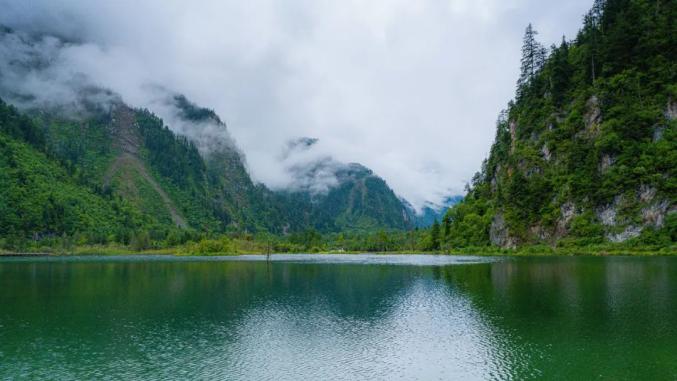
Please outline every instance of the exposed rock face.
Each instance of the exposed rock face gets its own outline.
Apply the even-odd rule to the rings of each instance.
[[[662,227],[664,224],[666,214],[668,210],[669,204],[668,200],[663,200],[663,201],[655,203],[647,207],[643,208],[641,212],[644,224],[658,228]]]
[[[549,240],[551,236],[550,233],[539,224],[532,226],[529,230],[532,236],[537,238],[537,239],[541,241],[545,241]]]
[[[663,137],[664,132],[665,130],[665,126],[656,126],[654,129],[653,138],[653,142],[657,142],[661,140]]]
[[[668,200],[659,200],[644,207],[641,211],[642,220],[645,226],[652,226],[656,228],[660,228],[664,225],[666,214],[669,213],[670,203]],[[638,194],[638,198],[641,203],[648,204],[655,200],[657,193],[657,189],[654,187],[646,185],[641,185]]]
[[[596,214],[601,223],[606,226],[616,226],[617,222],[616,215],[617,217],[617,206],[619,202],[619,198],[617,197],[612,204],[607,205],[598,209]]]
[[[587,112],[584,116],[584,119],[586,131],[593,136],[597,135],[599,131],[599,124],[601,123],[602,117],[601,110],[599,104],[599,99],[594,95],[586,102]]]
[[[632,238],[639,236],[642,230],[642,227],[631,225],[626,228],[626,229],[619,233],[608,233],[606,237],[610,241],[616,243],[620,243]]]
[[[552,154],[550,150],[547,145],[548,144],[544,144],[541,149],[541,152],[545,161],[550,161],[552,157]]]
[[[564,237],[568,232],[567,228],[569,223],[576,215],[576,208],[574,202],[569,201],[561,205],[560,209],[561,213],[561,217],[557,222],[555,229],[555,236],[558,238]]]
[[[657,192],[657,188],[653,187],[644,184],[642,185],[641,185],[638,193],[639,197],[639,200],[644,203],[646,203],[651,202],[654,198]]]
[[[669,98],[667,108],[665,114],[666,118],[670,121],[677,119],[677,101],[670,99]]]
[[[611,166],[615,163],[616,159],[614,156],[608,155],[603,155],[599,166],[599,171],[602,173],[606,172]]]
[[[502,213],[497,212],[494,217],[491,224],[490,229],[490,239],[492,244],[504,248],[516,248],[517,242],[515,238],[510,236],[509,231]]]
[[[498,186],[498,178],[503,168],[501,164],[498,164],[495,169],[494,173],[490,181],[491,192],[493,193],[497,192]]]
[[[113,147],[121,152],[107,169],[103,183],[104,188],[109,188],[115,175],[120,173],[123,180],[121,187],[122,192],[132,196],[138,195],[137,185],[134,180],[136,174],[154,190],[161,200],[175,225],[182,228],[186,228],[188,224],[185,218],[179,210],[174,202],[155,179],[139,155],[141,144],[141,138],[134,111],[125,105],[118,105],[114,112],[111,120],[112,124]]]
[[[612,203],[596,210],[596,214],[601,224],[607,227],[607,232],[606,237],[609,241],[617,243],[639,236],[644,228],[649,226],[660,228],[664,225],[666,216],[669,212],[670,204],[669,200],[664,200],[656,201],[651,204],[644,207],[641,211],[642,225],[631,224],[624,218],[619,218],[618,211],[626,201],[622,195],[616,197]],[[645,205],[650,203],[656,199],[657,189],[647,185],[642,185],[638,192],[638,200]],[[619,232],[619,228],[624,230]]]

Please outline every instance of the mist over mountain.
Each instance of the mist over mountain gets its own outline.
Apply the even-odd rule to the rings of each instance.
[[[97,85],[97,79],[80,73],[69,65],[73,51],[84,49],[83,45],[64,41],[54,36],[25,33],[4,27],[0,32],[0,40],[3,54],[0,60],[0,98],[14,104],[18,109],[4,105],[5,118],[24,118],[24,132],[7,129],[8,138],[23,141],[45,154],[45,166],[64,167],[63,181],[70,182],[83,192],[99,198],[99,206],[89,205],[92,210],[114,202],[123,202],[128,213],[138,213],[135,218],[118,216],[99,228],[120,241],[128,241],[132,231],[145,228],[160,229],[194,229],[212,231],[240,230],[285,233],[311,228],[323,231],[336,231],[344,229],[405,228],[410,226],[401,203],[384,181],[360,164],[345,164],[313,150],[318,139],[303,138],[289,143],[280,154],[284,176],[290,180],[273,191],[251,179],[245,157],[222,120],[213,110],[199,106],[182,95],[160,86],[149,86],[144,90],[147,97],[143,107],[127,104],[119,94]],[[20,236],[32,232],[39,235],[74,234],[79,230],[48,226],[36,216],[32,230],[16,230]],[[57,209],[68,210],[68,201],[46,193],[43,197],[48,197]],[[81,216],[66,213],[62,216],[73,226],[79,226]],[[29,197],[13,204],[13,208],[21,208],[37,199]],[[116,218],[135,219],[124,227]],[[49,181],[32,173],[38,183]],[[91,226],[82,229],[84,234],[95,228]],[[18,143],[17,150],[25,149]]]
[[[52,45],[50,84],[35,75],[35,88],[44,87],[42,98],[68,99],[68,92],[51,88],[58,84],[73,82],[74,73],[97,88],[110,90],[130,106],[152,110],[177,132],[180,128],[172,119],[175,110],[162,110],[167,97],[177,93],[219,114],[241,151],[247,155],[247,168],[253,179],[273,189],[285,187],[291,180],[277,155],[288,141],[305,135],[320,139],[315,151],[344,163],[359,162],[379,174],[399,194],[419,209],[427,202],[439,204],[448,194],[462,194],[465,185],[486,155],[492,139],[494,115],[510,97],[518,67],[521,30],[530,20],[538,20],[544,41],[557,42],[562,34],[573,35],[589,1],[581,0],[547,4],[539,0],[499,1],[424,1],[316,2],[289,0],[281,10],[280,3],[268,0],[248,2],[205,0],[190,4],[163,0],[98,2],[79,0],[55,1],[45,0],[1,0],[0,24],[47,41],[51,38],[61,41]]]
[[[405,205],[410,215],[410,219],[415,227],[420,228],[426,228],[432,226],[437,220],[438,224],[442,222],[449,209],[463,200],[463,196],[459,195],[454,196],[449,196],[443,199],[440,204],[426,203],[421,210],[417,210],[410,204],[406,200],[402,199],[403,204]]]

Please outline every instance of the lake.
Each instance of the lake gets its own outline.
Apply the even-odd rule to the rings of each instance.
[[[0,258],[0,379],[116,379],[337,380],[538,379],[677,380],[677,257],[558,257],[498,258],[414,255],[275,255],[270,263],[258,256],[206,258],[150,256],[98,257]]]

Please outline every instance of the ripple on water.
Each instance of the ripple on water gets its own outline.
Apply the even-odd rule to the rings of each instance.
[[[263,257],[178,259],[166,258],[85,258],[46,260],[40,265],[30,262],[0,261],[0,375],[0,379],[164,379],[290,380],[307,379],[337,380],[456,379],[538,379],[570,374],[569,379],[588,379],[601,374],[611,379],[632,379],[645,374],[648,379],[677,378],[674,354],[677,350],[677,306],[673,297],[677,289],[677,263],[664,260],[637,261],[609,259],[532,259],[503,261],[490,258],[437,256],[329,255],[274,255],[272,264],[261,263]]]

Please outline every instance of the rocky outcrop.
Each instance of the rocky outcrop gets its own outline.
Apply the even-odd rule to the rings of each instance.
[[[568,234],[568,226],[570,222],[576,215],[576,207],[574,203],[569,201],[561,205],[560,209],[561,215],[557,222],[555,229],[555,238],[562,238]]]
[[[649,186],[645,184],[642,184],[638,192],[638,197],[640,201],[640,202],[645,203],[651,202],[654,198],[656,196],[657,190],[655,187]]]
[[[665,117],[670,121],[677,119],[677,101],[676,101],[671,98],[668,101],[668,103],[665,114]]]
[[[623,242],[629,239],[637,237],[641,234],[642,227],[633,225],[630,225],[623,230],[619,233],[608,233],[606,236],[607,240],[612,242],[617,243]]]
[[[590,136],[597,136],[599,132],[599,126],[602,120],[602,115],[599,103],[597,96],[593,95],[586,103],[587,112],[584,116],[584,121],[586,130]]]
[[[550,150],[547,145],[548,144],[544,144],[541,149],[541,153],[545,161],[550,161],[552,158],[552,154]]]
[[[517,123],[514,121],[510,121],[509,125],[509,129],[511,140],[511,150],[510,148],[511,153],[514,152],[516,145],[517,139],[517,135],[516,131],[517,127]]]
[[[504,248],[517,248],[517,240],[510,235],[506,222],[502,213],[501,212],[497,212],[492,220],[490,228],[490,240],[493,245],[498,246]]]
[[[654,139],[652,139],[654,143],[660,141],[663,137],[666,127],[664,126],[659,125],[659,126],[654,127],[653,138]]]
[[[652,226],[656,228],[660,228],[664,225],[665,217],[669,207],[669,202],[666,200],[654,203],[642,209],[641,213],[643,221],[645,225]]]
[[[629,239],[639,236],[644,228],[649,227],[660,228],[664,226],[666,216],[669,212],[670,204],[669,200],[663,200],[657,199],[657,189],[651,186],[646,185],[642,185],[637,192],[637,197],[636,201],[625,199],[622,195],[615,197],[613,203],[601,207],[596,210],[596,215],[601,224],[605,226],[607,231],[606,238],[612,242],[623,242]],[[619,211],[628,206],[627,204],[634,205],[635,202],[645,205],[641,210],[640,214],[642,222],[641,224],[631,223],[632,219],[630,219],[626,216],[619,216]]]
[[[618,215],[618,207],[623,201],[623,196],[616,196],[613,203],[604,206],[597,209],[596,213],[597,217],[602,224],[603,225],[612,227],[617,225],[618,223],[616,216]]]
[[[539,241],[546,241],[550,240],[551,236],[551,235],[546,229],[545,230],[541,224],[537,224],[535,225],[530,227],[529,231],[532,237],[533,237]]]
[[[603,155],[600,161],[599,168],[600,173],[605,173],[616,161],[616,157],[611,155],[606,154],[604,155]]]

